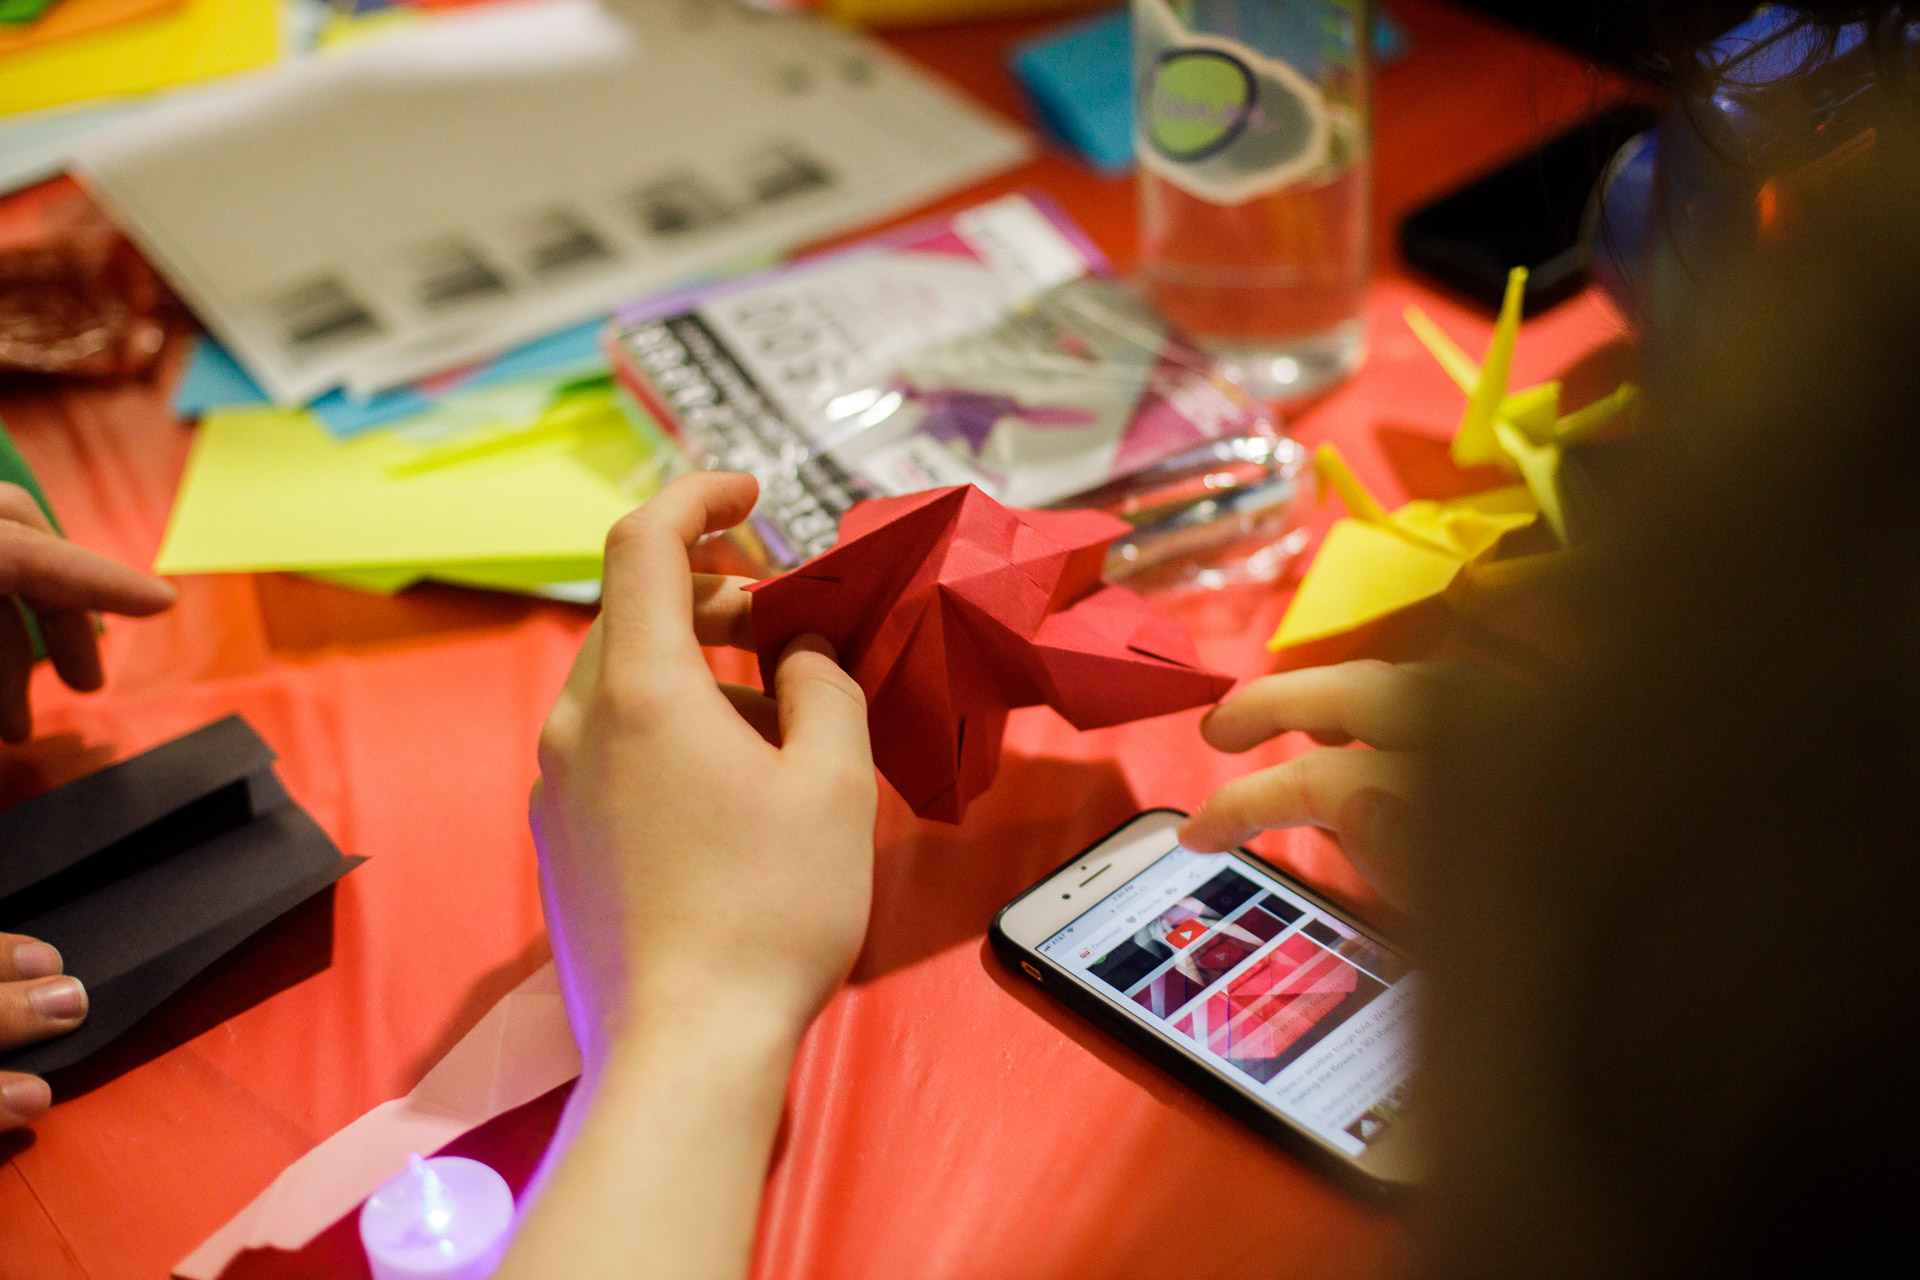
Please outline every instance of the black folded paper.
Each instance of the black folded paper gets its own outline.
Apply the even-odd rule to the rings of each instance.
[[[0,812],[0,930],[29,935],[54,945],[89,994],[87,1022],[68,1035],[0,1055],[0,1069],[42,1073],[73,1066],[119,1036],[225,953],[365,860],[345,856],[286,792],[271,768],[275,753],[236,715]]]

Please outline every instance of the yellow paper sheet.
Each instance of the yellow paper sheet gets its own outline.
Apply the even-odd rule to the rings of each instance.
[[[278,0],[187,0],[182,9],[11,54],[0,61],[0,115],[95,98],[140,93],[251,68],[274,60],[282,52]]]
[[[566,441],[541,438],[533,448],[506,448],[449,465],[409,469],[429,449],[400,431],[381,431],[340,443],[303,411],[251,408],[214,412],[205,416],[155,569],[172,574],[285,570],[339,572],[396,589],[405,583],[395,569],[430,578],[445,572],[520,581],[520,574],[563,573],[563,580],[596,576],[605,536],[612,524],[651,492],[653,477],[650,452],[612,406]]]
[[[493,562],[465,562],[434,564],[425,570],[411,566],[378,566],[309,571],[305,576],[377,595],[390,596],[419,583],[429,581],[518,594],[542,595],[555,584],[581,582],[598,579],[603,569],[602,558],[596,555],[590,558]]]

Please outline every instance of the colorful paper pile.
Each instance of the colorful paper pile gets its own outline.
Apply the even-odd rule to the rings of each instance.
[[[95,99],[138,94],[260,66],[277,58],[281,50],[280,9],[277,0],[63,0],[28,23],[0,24],[0,115]]]
[[[1571,414],[1560,414],[1561,384],[1549,382],[1509,393],[1508,387],[1527,272],[1514,269],[1484,364],[1476,365],[1424,312],[1408,307],[1406,322],[1469,399],[1449,452],[1460,467],[1496,466],[1521,483],[1445,502],[1416,500],[1390,513],[1359,483],[1336,450],[1324,445],[1315,458],[1322,489],[1337,492],[1350,514],[1332,526],[1268,648],[1279,651],[1347,634],[1453,591],[1497,558],[1503,538],[1543,517],[1561,547],[1570,542],[1559,479],[1563,450],[1611,423],[1634,403],[1638,391],[1630,384]]]
[[[341,442],[310,411],[249,408],[213,410],[203,419],[155,570],[171,574],[290,571],[384,594],[424,579],[576,599],[596,597],[604,538],[613,523],[654,491],[660,452],[625,415],[606,377],[570,381],[548,377],[506,382],[447,400],[427,414]]]

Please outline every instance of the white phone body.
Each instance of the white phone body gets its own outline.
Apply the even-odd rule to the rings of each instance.
[[[1417,1148],[1406,1107],[1413,1067],[1416,975],[1388,942],[1337,906],[1245,851],[1204,856],[1179,848],[1175,833],[1185,814],[1155,809],[1139,815],[1017,898],[997,916],[989,936],[998,952],[1023,973],[1257,1129],[1364,1192],[1389,1199],[1417,1182]]]

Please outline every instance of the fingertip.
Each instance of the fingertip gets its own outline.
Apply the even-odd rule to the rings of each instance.
[[[1177,838],[1181,846],[1194,853],[1217,853],[1230,846],[1219,841],[1216,826],[1210,819],[1204,807],[1200,812],[1188,818],[1177,830]]]
[[[818,653],[838,665],[837,649],[826,637],[812,632],[805,632],[793,638],[788,644],[782,654],[782,660],[795,653],[802,652]]]
[[[0,1085],[0,1109],[4,1109],[5,1116],[17,1124],[31,1123],[41,1117],[50,1107],[52,1099],[50,1088],[45,1081],[33,1076],[17,1076]]]
[[[152,606],[147,612],[135,616],[149,616],[171,609],[178,601],[180,592],[177,584],[167,579],[155,577],[150,580],[152,588],[151,594]]]

